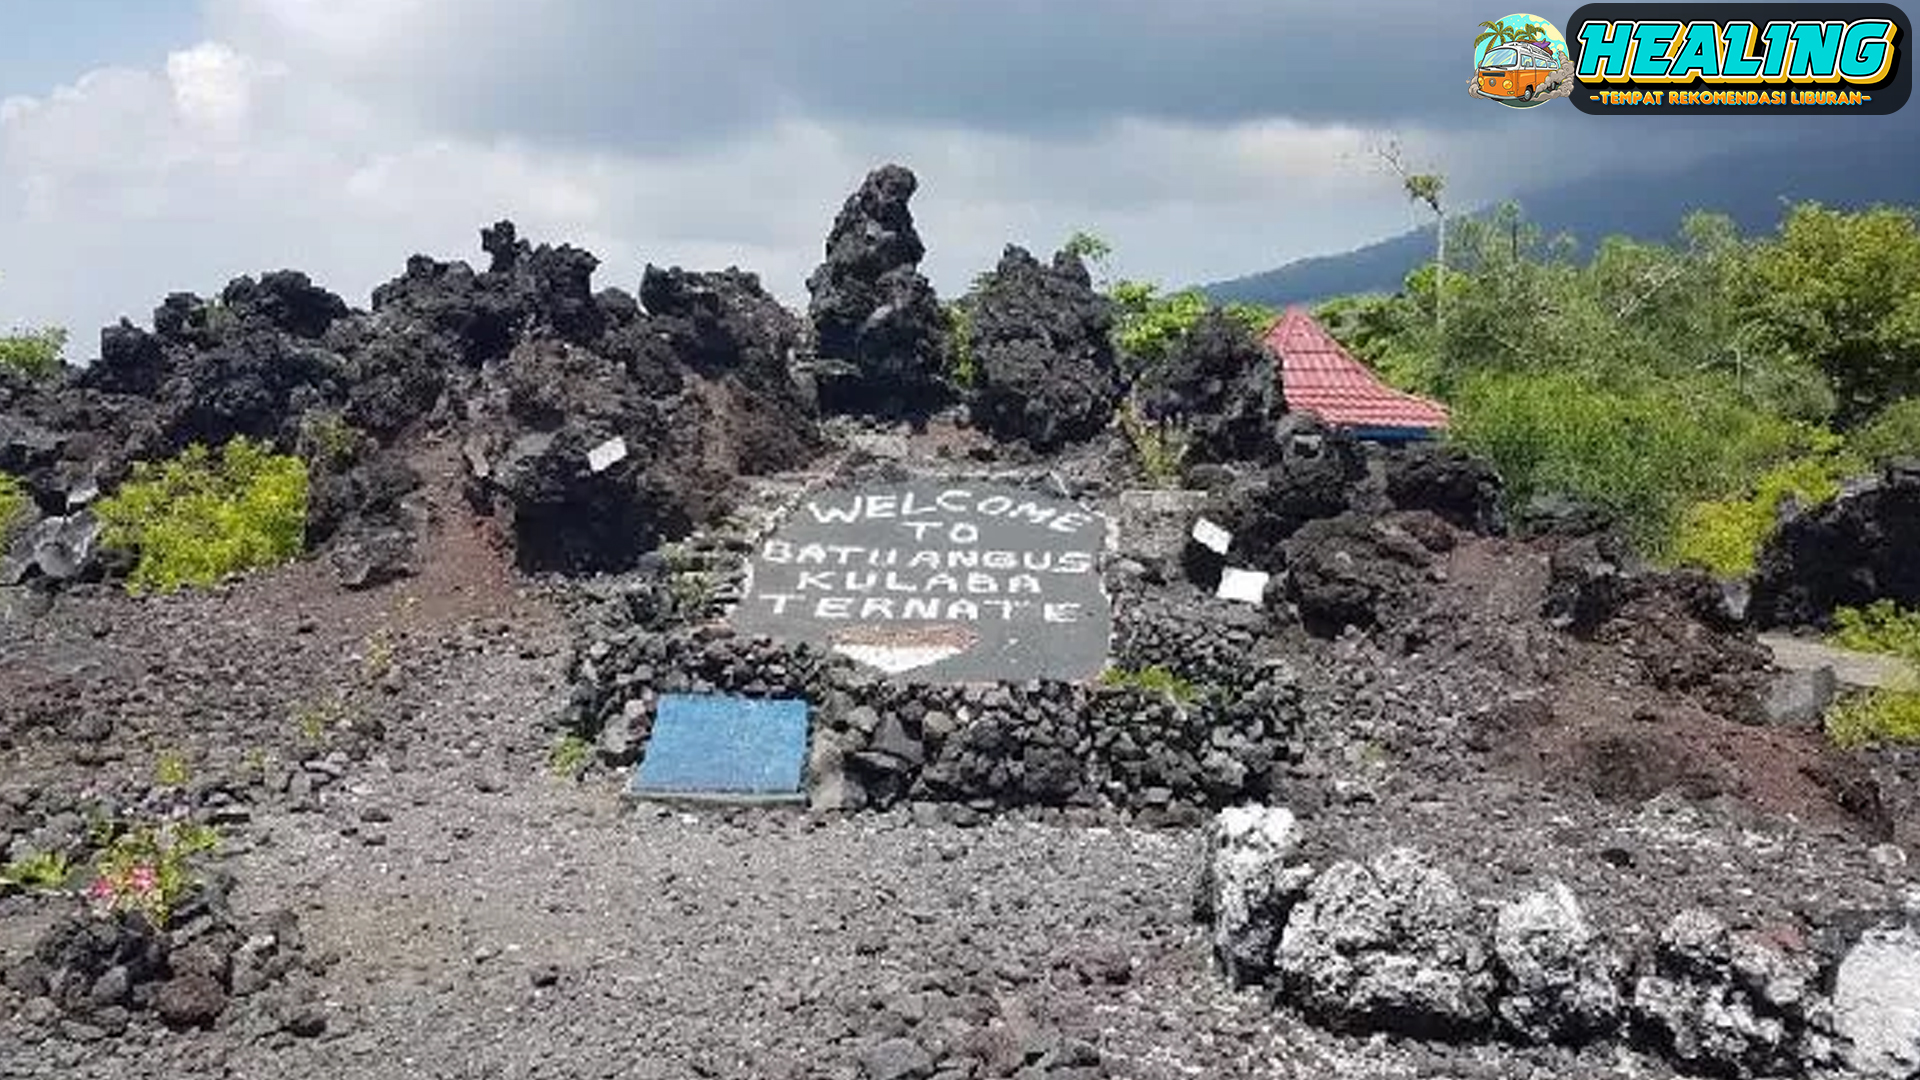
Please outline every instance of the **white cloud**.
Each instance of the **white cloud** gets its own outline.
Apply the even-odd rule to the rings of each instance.
[[[889,160],[912,166],[923,182],[914,204],[936,286],[955,292],[1013,241],[1045,254],[1075,228],[1093,229],[1115,244],[1119,272],[1180,283],[1220,278],[1395,234],[1417,221],[1392,179],[1367,154],[1378,136],[1361,128],[1260,120],[1223,128],[1121,119],[1066,137],[801,115],[800,111],[698,147],[648,150],[622,140],[595,148],[533,128],[484,136],[434,111],[434,89],[451,65],[506,86],[568,77],[548,47],[543,67],[468,46],[499,41],[508,15],[534,40],[580,24],[582,4],[561,0],[467,8],[441,0],[210,0],[208,24],[226,35],[171,55],[159,70],[100,70],[39,97],[0,104],[0,322],[59,323],[74,329],[76,359],[93,355],[96,328],[124,314],[143,322],[167,291],[216,292],[230,277],[285,267],[303,269],[359,306],[416,251],[479,262],[478,228],[509,217],[530,240],[579,243],[603,258],[598,284],[633,288],[644,262],[758,270],[772,291],[796,306],[839,204],[867,170]],[[1446,170],[1460,201],[1501,194],[1516,182],[1515,162],[1571,175],[1610,155],[1579,123],[1544,123],[1522,154],[1511,145],[1510,124],[1479,134],[1403,133],[1412,158]]]

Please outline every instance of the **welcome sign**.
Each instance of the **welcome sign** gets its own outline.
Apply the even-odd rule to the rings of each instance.
[[[883,671],[929,682],[1015,681],[1042,678],[1082,681],[1097,676],[1105,662],[1112,617],[1098,566],[1108,531],[1107,519],[1076,505],[1003,485],[932,481],[820,492],[804,500],[749,559],[747,589],[729,620],[742,632],[820,644]]]

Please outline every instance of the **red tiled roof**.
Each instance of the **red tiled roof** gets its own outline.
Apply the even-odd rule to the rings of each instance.
[[[1437,429],[1446,427],[1449,415],[1442,404],[1390,388],[1344,350],[1308,313],[1293,307],[1266,333],[1266,345],[1277,357],[1282,393],[1290,410],[1313,413],[1334,427]]]

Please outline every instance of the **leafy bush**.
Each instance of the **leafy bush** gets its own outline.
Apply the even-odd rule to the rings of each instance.
[[[28,496],[24,487],[17,478],[5,473],[0,473],[0,541],[4,541],[16,524],[22,517],[28,506]]]
[[[1920,691],[1882,688],[1848,696],[1833,706],[1826,715],[1825,726],[1829,738],[1835,745],[1848,749],[1872,745],[1920,743]]]
[[[0,370],[7,370],[34,379],[46,378],[59,372],[63,364],[62,355],[67,339],[66,331],[58,328],[46,328],[0,336]]]
[[[1175,346],[1207,312],[1215,307],[1202,292],[1193,289],[1162,295],[1157,286],[1150,283],[1123,281],[1115,284],[1109,294],[1118,312],[1113,340],[1133,375],[1152,368],[1165,360]],[[1268,308],[1245,304],[1229,304],[1220,308],[1258,334],[1264,334],[1274,321],[1275,313]]]
[[[1845,607],[1837,609],[1834,614],[1836,628],[1829,638],[1831,644],[1852,650],[1900,657],[1920,667],[1920,611],[1903,611],[1890,600],[1881,599],[1873,602],[1864,609]]]
[[[1904,456],[1920,456],[1920,397],[1911,397],[1893,403],[1876,414],[1849,436],[1849,444],[1855,453],[1871,465],[1881,464],[1891,459]]]
[[[228,574],[276,565],[293,559],[303,550],[308,498],[308,468],[298,457],[275,455],[267,445],[237,438],[215,455],[197,443],[178,458],[161,464],[141,463],[121,489],[95,505],[106,544],[136,553],[139,558],[127,584],[131,592],[172,591],[183,586],[212,584]]]
[[[1538,494],[1555,493],[1575,497],[1610,512],[1649,554],[1667,551],[1684,505],[1739,489],[1754,471],[1809,448],[1811,434],[1792,423],[1753,411],[1712,392],[1712,387],[1622,381],[1611,385],[1579,374],[1484,372],[1468,377],[1456,399],[1451,440],[1491,461],[1502,475],[1507,496],[1516,506]]]
[[[154,929],[165,930],[177,906],[199,882],[195,873],[200,857],[218,848],[219,833],[208,825],[168,822],[155,825],[144,825],[114,836],[97,860],[98,876],[89,893],[105,911],[131,911],[144,915]]]
[[[1724,577],[1742,577],[1753,573],[1759,550],[1775,528],[1782,505],[1790,498],[1803,507],[1818,506],[1836,497],[1846,476],[1857,469],[1858,462],[1847,455],[1832,454],[1800,458],[1777,466],[1763,474],[1751,496],[1698,502],[1685,510],[1672,548],[1674,561],[1696,565]]]

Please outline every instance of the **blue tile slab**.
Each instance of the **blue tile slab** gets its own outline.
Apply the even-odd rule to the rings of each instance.
[[[779,800],[800,798],[808,740],[808,703],[798,699],[753,699],[731,695],[662,695],[644,755],[629,787],[633,796],[728,800]]]

